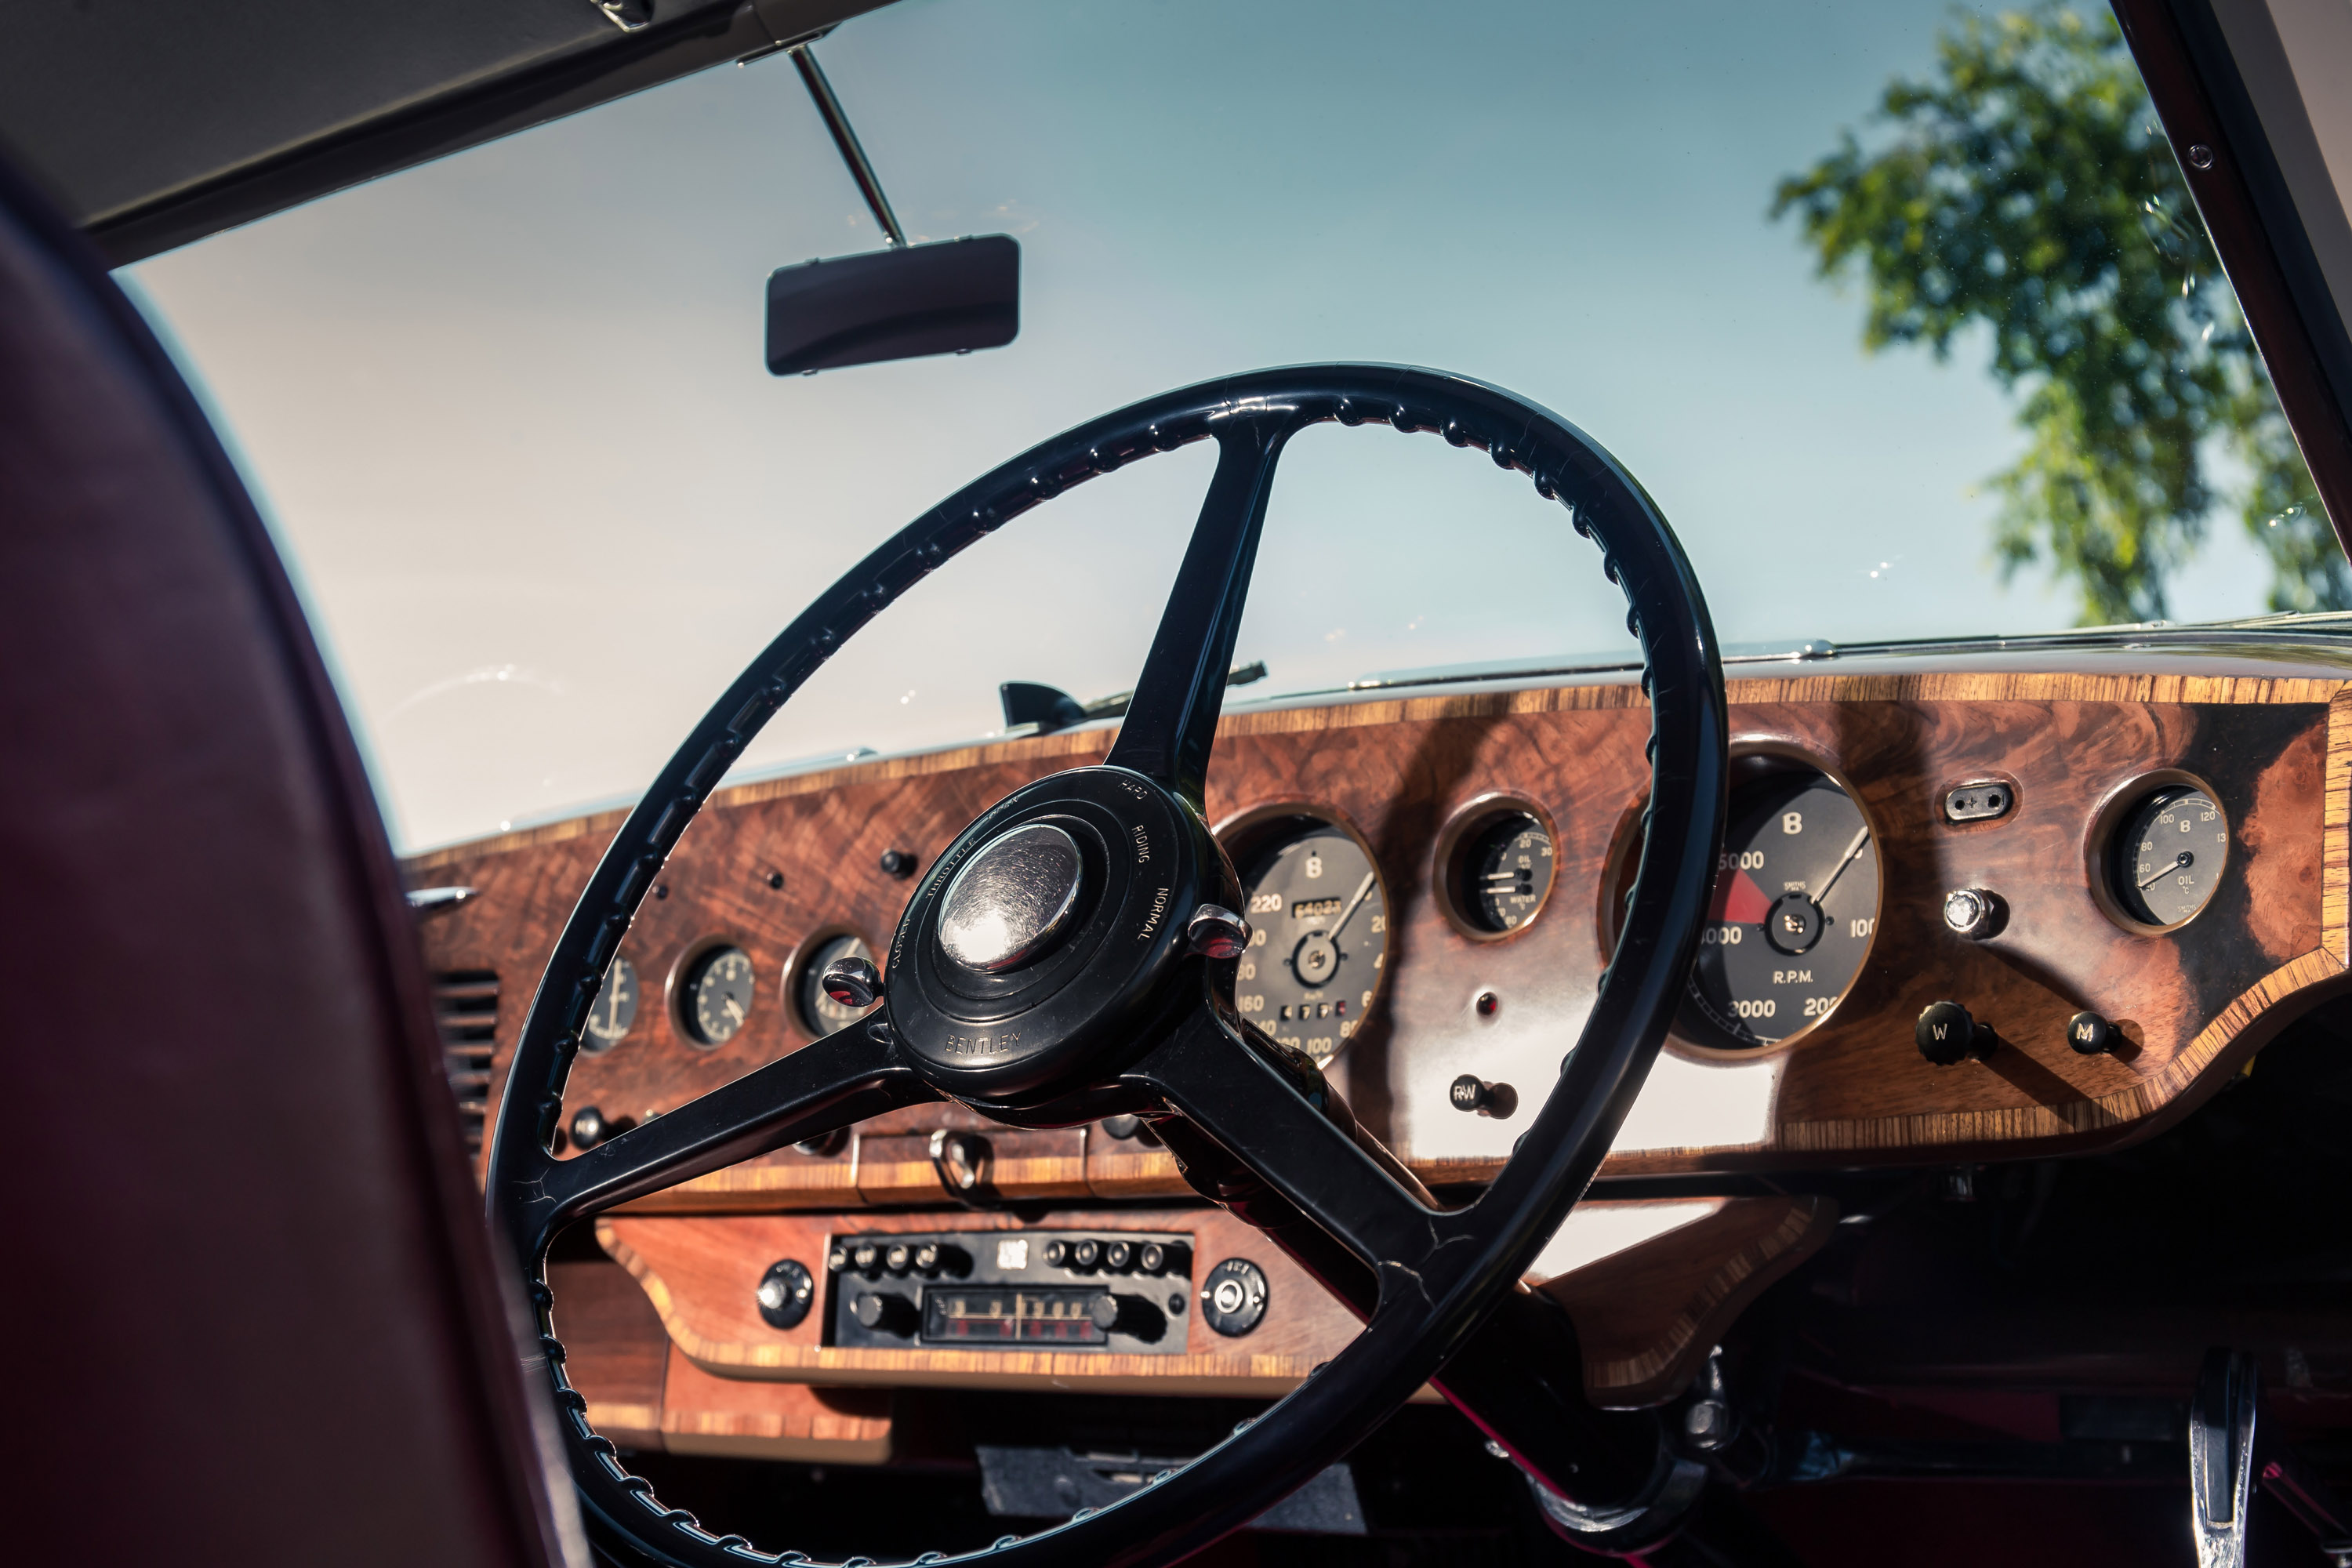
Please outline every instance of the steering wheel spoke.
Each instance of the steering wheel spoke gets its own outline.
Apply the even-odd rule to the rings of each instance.
[[[1151,776],[1198,805],[1276,466],[1296,418],[1288,407],[1243,407],[1216,428],[1220,459],[1108,763]]]
[[[1245,1037],[1203,1005],[1131,1069],[1127,1077],[1168,1104],[1370,1268],[1386,1277],[1392,1268],[1422,1275],[1455,1230],[1444,1214],[1425,1206],[1387,1173],[1319,1100],[1328,1091],[1311,1064],[1284,1062],[1276,1047]]]
[[[541,1240],[565,1223],[793,1143],[814,1139],[895,1108],[938,1099],[933,1090],[898,1059],[882,1027],[862,1019],[569,1160],[547,1160],[530,1181],[519,1210],[534,1215]]]

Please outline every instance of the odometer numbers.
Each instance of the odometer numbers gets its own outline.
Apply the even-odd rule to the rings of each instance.
[[[1302,1050],[1321,1066],[1342,1050],[1377,999],[1385,962],[1388,910],[1377,869],[1353,838],[1336,829],[1321,829],[1293,838],[1260,859],[1247,883],[1247,917],[1253,927],[1251,945],[1236,963],[1234,1005],[1244,1017],[1276,1040]]]
[[[1695,1042],[1735,1050],[1774,1045],[1829,1016],[1861,968],[1875,930],[1881,880],[1875,849],[1860,810],[1837,784],[1816,772],[1769,777],[1741,792],[1733,802],[1707,923],[1703,929],[1681,1031]]]

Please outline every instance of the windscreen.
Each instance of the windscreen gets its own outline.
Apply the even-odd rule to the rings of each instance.
[[[762,365],[763,281],[776,267],[876,247],[880,237],[789,64],[713,70],[210,239],[125,273],[205,394],[277,529],[372,760],[396,842],[415,849],[629,798],[742,665],[837,574],[957,487],[1063,427],[1156,392],[1246,368],[1328,360],[1411,362],[1499,383],[1587,429],[1646,486],[1687,546],[1727,644],[1786,646],[2346,605],[2352,585],[2113,18],[2105,10],[1894,3],[1582,5],[911,0],[846,24],[816,48],[912,239],[1008,233],[1022,247],[1021,331],[1003,349],[776,379]],[[1237,657],[1266,670],[1234,700],[1333,689],[1379,673],[1626,653],[1622,604],[1591,550],[1525,480],[1430,437],[1319,426],[1294,443],[1278,478]],[[847,647],[764,733],[738,774],[999,731],[1001,681],[1045,682],[1084,703],[1132,687],[1211,468],[1199,447],[1118,472],[1029,514],[927,580]]]

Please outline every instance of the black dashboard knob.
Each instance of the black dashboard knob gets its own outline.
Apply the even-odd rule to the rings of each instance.
[[[814,1280],[806,1267],[794,1259],[785,1258],[770,1266],[755,1292],[756,1304],[762,1320],[772,1327],[784,1331],[795,1327],[806,1318],[814,1298]]]
[[[593,1105],[578,1111],[570,1121],[569,1131],[572,1143],[575,1148],[583,1152],[598,1146],[612,1134],[602,1111]]]
[[[2070,1019],[2067,1030],[2068,1044],[2079,1055],[2091,1056],[2109,1053],[2114,1049],[2118,1033],[2110,1022],[2095,1012],[2084,1011],[2075,1015]]]
[[[1965,1006],[1954,1001],[1939,1001],[1929,1004],[1922,1012],[1915,1027],[1915,1040],[1922,1056],[1937,1066],[1951,1066],[1971,1057],[1980,1059],[1990,1055],[1998,1041],[1991,1027],[1975,1020]]]
[[[861,1292],[851,1304],[852,1317],[863,1327],[873,1331],[902,1335],[910,1333],[915,1326],[915,1309],[907,1297],[892,1291]]]

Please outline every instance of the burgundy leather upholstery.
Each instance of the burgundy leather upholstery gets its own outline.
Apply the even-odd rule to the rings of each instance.
[[[0,1110],[5,1111],[0,1271],[8,1502],[0,1555],[18,1563],[542,1565],[581,1554],[568,1482],[546,1460],[442,1068],[398,876],[350,734],[267,533],[183,383],[89,250],[17,179],[0,167]]]

